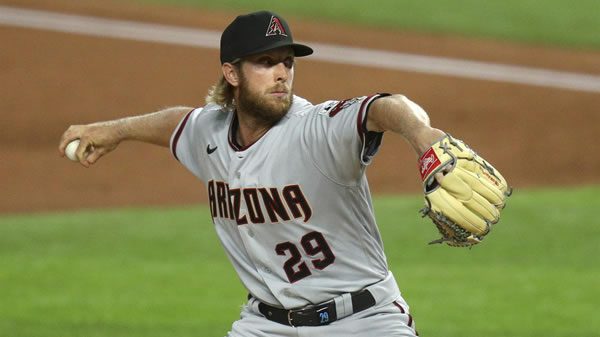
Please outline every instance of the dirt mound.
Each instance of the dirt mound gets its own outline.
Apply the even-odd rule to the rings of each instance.
[[[60,135],[67,126],[152,111],[170,105],[202,105],[205,92],[219,74],[218,51],[93,37],[0,26],[0,38],[7,46],[0,54],[0,126],[0,176],[1,182],[0,213],[117,206],[189,204],[205,200],[204,187],[171,157],[168,150],[140,144],[129,144],[88,170],[58,157],[56,148]],[[330,99],[340,99],[377,92],[403,93],[422,105],[430,114],[433,124],[463,139],[498,167],[516,188],[543,185],[568,185],[600,182],[600,157],[590,150],[600,129],[600,94],[580,92],[334,64],[299,59],[296,77],[296,93],[314,102]],[[305,41],[316,41],[392,50],[600,74],[600,52],[563,50],[497,42],[362,29],[290,20],[296,37]],[[234,17],[232,13],[208,13],[196,10],[128,5],[105,1],[0,1],[5,4],[137,20],[221,29]],[[374,193],[411,193],[420,191],[415,156],[399,136],[385,135],[383,149],[368,170]]]

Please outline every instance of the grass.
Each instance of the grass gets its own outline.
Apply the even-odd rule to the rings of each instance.
[[[225,260],[211,225],[205,222],[203,229],[197,219],[208,219],[205,212],[191,209],[158,211],[148,210],[130,210],[30,216],[1,219],[0,224],[0,295],[3,303],[0,307],[0,331],[11,331],[10,336],[197,336],[199,331],[210,331],[211,335],[222,335],[230,324],[238,315],[238,305],[243,303],[244,293],[232,269]],[[224,292],[214,290],[218,285]]]
[[[4,216],[0,220],[0,336],[80,336],[223,336],[237,317],[245,294],[215,235],[205,206],[197,208],[165,209],[130,209],[110,211],[84,211],[75,213]],[[598,337],[600,323],[594,319],[600,299],[600,265],[598,261],[600,225],[594,211],[600,204],[600,187],[586,187],[577,189],[517,191],[510,201],[501,221],[484,243],[469,250],[438,245],[429,247],[425,242],[438,237],[432,225],[417,215],[422,200],[418,197],[381,197],[374,200],[389,262],[415,317],[419,331],[424,336],[553,336],[569,336]]]
[[[218,1],[200,0],[132,0],[147,3],[158,3],[243,12],[261,9],[271,9],[287,17],[292,16],[309,20],[328,21],[394,29],[419,31],[442,34],[455,34],[467,36],[484,37],[533,43],[577,47],[600,48],[600,5],[597,0],[578,0],[574,1],[552,0],[509,0],[499,1],[453,0],[420,1],[412,0],[379,0],[368,3],[357,0],[303,0],[274,2],[267,0],[222,0]]]
[[[421,322],[423,335],[456,336],[590,336],[599,336],[600,324],[592,322],[600,299],[600,267],[599,256],[600,221],[594,215],[594,210],[600,206],[600,189],[591,187],[571,190],[547,190],[524,192],[519,191],[511,198],[501,221],[483,244],[470,250],[425,246],[422,241],[437,237],[426,220],[420,229],[410,225],[393,228],[404,223],[399,220],[392,220],[394,212],[407,213],[417,205],[407,204],[402,210],[394,210],[394,199],[380,200],[378,209],[388,258],[407,299],[412,304],[417,323]],[[405,240],[412,236],[415,240]]]

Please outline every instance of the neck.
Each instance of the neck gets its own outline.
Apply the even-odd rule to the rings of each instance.
[[[236,111],[238,122],[238,127],[236,136],[238,142],[241,146],[245,147],[259,140],[275,123],[268,123],[252,117],[240,112],[241,111]]]

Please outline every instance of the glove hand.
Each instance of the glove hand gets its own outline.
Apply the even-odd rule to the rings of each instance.
[[[419,158],[419,164],[424,185],[425,201],[425,208],[421,211],[424,216],[429,216],[440,232],[443,237],[430,243],[438,243],[445,242],[449,245],[462,247],[471,246],[478,243],[490,232],[492,225],[498,222],[500,218],[500,211],[505,207],[506,199],[511,193],[506,181],[498,171],[461,141],[447,135],[433,145]]]

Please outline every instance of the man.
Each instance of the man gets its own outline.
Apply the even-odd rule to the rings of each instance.
[[[379,94],[340,101],[329,101],[315,105],[293,94],[294,58],[311,55],[311,47],[294,43],[287,23],[275,13],[261,11],[237,17],[222,33],[220,54],[223,76],[209,92],[204,108],[174,107],[150,114],[81,126],[71,126],[63,135],[58,149],[62,154],[70,140],[81,139],[77,154],[82,165],[88,167],[125,140],[136,140],[169,147],[176,159],[206,184],[213,223],[221,242],[249,295],[240,319],[233,324],[228,336],[416,336],[415,325],[387,264],[374,215],[364,170],[378,150],[384,131],[399,133],[419,155],[446,134],[431,127],[426,112],[402,95]]]

